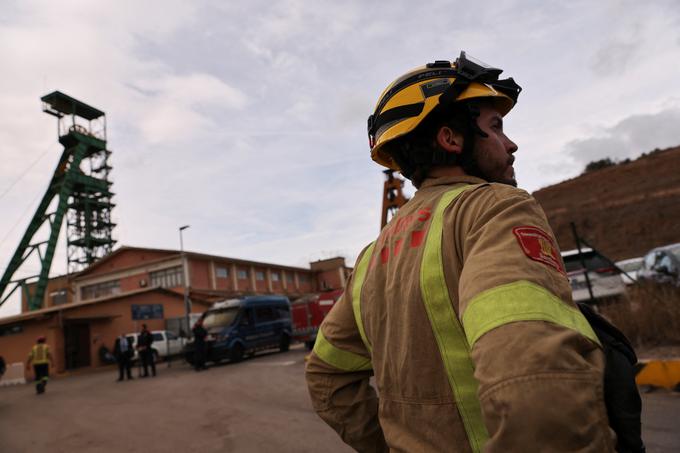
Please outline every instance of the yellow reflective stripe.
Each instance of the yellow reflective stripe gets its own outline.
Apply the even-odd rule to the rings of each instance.
[[[481,293],[471,300],[462,317],[468,341],[471,346],[482,336],[491,330],[508,323],[523,321],[545,321],[554,323],[576,331],[600,345],[600,343],[590,324],[578,309],[568,305],[546,289],[531,282],[522,280],[492,288]]]
[[[361,315],[361,294],[362,288],[367,272],[373,251],[375,246],[375,241],[368,246],[361,259],[357,264],[354,274],[352,290],[352,306],[355,319],[357,326],[363,342],[370,354],[372,349],[366,336]]]
[[[477,394],[478,383],[474,377],[474,370],[465,334],[453,308],[444,274],[442,251],[443,214],[447,206],[465,190],[470,189],[474,185],[466,185],[445,193],[437,205],[427,234],[420,273],[421,291],[424,302],[456,402],[460,414],[469,440],[471,449],[475,452],[480,452],[484,443],[489,437],[482,418],[481,409]]]
[[[324,336],[321,330],[318,331],[313,351],[319,358],[328,364],[338,369],[346,371],[360,371],[373,369],[370,359],[354,353],[340,349],[331,344]]]

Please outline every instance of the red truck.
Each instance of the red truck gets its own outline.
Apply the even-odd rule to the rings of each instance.
[[[343,293],[343,289],[339,289],[312,295],[305,296],[291,303],[291,309],[293,328],[293,340],[305,343],[306,349],[312,350],[320,324],[331,309]]]

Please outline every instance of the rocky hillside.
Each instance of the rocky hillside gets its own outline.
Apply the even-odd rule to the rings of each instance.
[[[611,259],[618,260],[641,256],[653,247],[680,241],[680,147],[654,151],[635,160],[586,173],[578,177],[534,192],[534,196],[544,208],[562,251],[576,248],[569,222],[574,222],[580,236]]]

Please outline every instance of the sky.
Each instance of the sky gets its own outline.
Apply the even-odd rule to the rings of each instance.
[[[520,187],[530,192],[580,174],[588,162],[608,157],[620,161],[654,149],[680,145],[680,4],[676,1],[537,1],[497,0],[492,2],[430,1],[419,5],[409,1],[256,0],[206,1],[61,1],[0,0],[0,156],[0,268],[4,271],[42,197],[61,154],[55,118],[42,112],[40,97],[57,89],[106,112],[108,148],[112,150],[115,238],[119,245],[179,249],[179,226],[190,224],[183,237],[186,250],[237,258],[306,267],[310,261],[341,255],[351,267],[359,251],[378,234],[384,174],[370,159],[365,123],[384,87],[410,69],[438,59],[454,60],[462,51],[503,70],[523,87],[517,106],[505,119],[505,132],[519,145],[515,167]],[[65,239],[62,233],[50,274],[57,275],[66,271]],[[0,316],[17,312],[16,303],[0,306]],[[37,264],[27,262],[17,277],[37,271]]]

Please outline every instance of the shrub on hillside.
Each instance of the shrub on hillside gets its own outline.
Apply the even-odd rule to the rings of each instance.
[[[636,347],[650,347],[680,344],[680,288],[669,285],[662,285],[649,282],[641,284],[634,285],[628,289],[627,297],[607,300],[598,305],[599,311],[623,332]]]
[[[587,173],[616,165],[616,162],[609,158],[606,158],[588,163],[585,168],[584,173]]]

